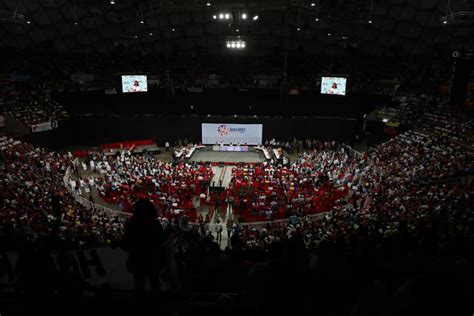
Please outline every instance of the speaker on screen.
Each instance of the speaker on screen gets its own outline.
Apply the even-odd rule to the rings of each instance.
[[[346,88],[347,78],[341,77],[322,77],[321,80],[321,94],[340,95],[346,95]]]

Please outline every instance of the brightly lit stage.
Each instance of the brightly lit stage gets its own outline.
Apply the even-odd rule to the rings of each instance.
[[[235,163],[243,162],[248,163],[260,163],[271,158],[267,150],[256,146],[231,146],[207,146],[200,148],[196,148],[189,159],[189,161],[204,162],[212,162]]]

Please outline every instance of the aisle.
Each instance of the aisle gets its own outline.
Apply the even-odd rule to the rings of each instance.
[[[230,182],[232,178],[232,172],[233,166],[229,166],[231,165],[224,167],[224,173],[222,179],[222,185],[226,190],[229,186]]]
[[[224,167],[216,166],[212,166],[211,168],[213,172],[214,176],[212,177],[210,185],[213,186],[219,186],[219,182],[222,176],[222,173],[224,169]]]

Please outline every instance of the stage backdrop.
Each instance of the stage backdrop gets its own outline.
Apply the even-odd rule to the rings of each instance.
[[[202,123],[202,144],[222,144],[220,143],[228,144],[237,144],[260,145],[262,142],[263,124],[226,124],[224,123],[218,124]]]

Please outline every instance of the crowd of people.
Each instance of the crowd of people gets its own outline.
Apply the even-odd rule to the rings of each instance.
[[[392,304],[401,316],[409,306],[416,305],[411,296],[426,302],[442,293],[463,298],[470,290],[474,243],[474,157],[471,119],[446,111],[447,105],[439,99],[419,96],[403,99],[399,115],[402,122],[409,130],[361,153],[344,144],[314,140],[268,141],[268,148],[282,147],[288,152],[300,154],[288,164],[275,160],[257,164],[238,164],[233,167],[230,185],[224,196],[236,219],[228,229],[229,245],[223,252],[212,233],[177,219],[185,217],[194,222],[200,221],[195,206],[198,197],[205,200],[213,173],[210,164],[181,161],[163,162],[150,155],[137,156],[125,151],[118,155],[92,155],[82,164],[74,165],[72,155],[55,153],[8,137],[0,138],[2,165],[0,183],[0,241],[3,250],[13,248],[26,241],[43,243],[52,249],[73,249],[106,245],[120,245],[131,254],[139,241],[130,237],[130,230],[141,231],[121,213],[109,213],[100,208],[86,207],[75,200],[84,190],[96,189],[105,202],[117,205],[122,213],[132,213],[135,203],[150,203],[159,212],[146,215],[154,230],[147,236],[158,237],[145,245],[156,244],[164,258],[156,265],[174,271],[175,287],[169,291],[174,294],[192,289],[238,293],[261,314],[273,314],[284,309],[302,313],[314,310],[330,315],[366,315],[368,310],[381,310],[384,304]],[[156,277],[153,258],[145,266],[151,274],[139,274],[136,266],[130,269],[138,281]],[[68,186],[63,180],[68,169],[75,173]],[[41,121],[28,116],[24,121],[31,124]],[[260,226],[248,224],[255,221],[267,221]],[[471,308],[459,303],[454,309]]]
[[[197,214],[193,199],[200,196],[202,192],[206,193],[213,174],[210,164],[186,162],[163,162],[150,155],[136,156],[129,152],[124,152],[116,157],[98,154],[91,157],[88,164],[93,173],[91,180],[97,188],[100,197],[109,203],[119,205],[119,210],[125,212],[131,212],[135,201],[141,199],[151,199],[160,211],[160,216],[169,219],[185,215],[192,221],[196,221]]]
[[[0,143],[4,167],[0,181],[0,223],[2,234],[2,245],[4,249],[15,248],[19,241],[40,239],[48,243],[54,248],[69,248],[88,247],[113,243],[121,238],[126,218],[114,216],[98,210],[88,209],[77,203],[65,185],[63,178],[67,168],[71,165],[72,155],[62,155],[2,136]]]
[[[232,180],[228,193],[233,202],[233,212],[247,222],[290,218],[294,216],[301,217],[307,215],[330,211],[338,202],[340,203],[349,193],[345,174],[334,174],[338,171],[342,172],[344,166],[354,152],[347,146],[337,146],[331,142],[317,142],[318,149],[311,152],[302,154],[299,158],[288,166],[280,163],[246,164],[233,168]]]
[[[33,125],[49,122],[56,122],[67,119],[69,115],[57,101],[52,98],[51,92],[46,86],[40,85],[33,87],[29,87],[29,85],[16,83],[2,83],[0,90],[0,104],[5,115],[8,115],[17,119],[24,124],[29,127]]]

